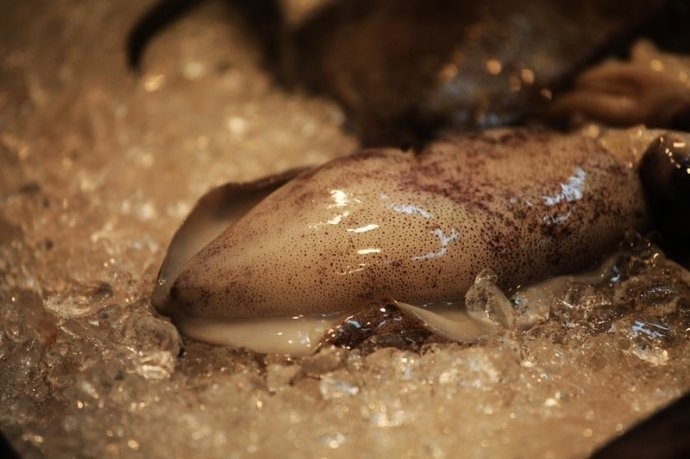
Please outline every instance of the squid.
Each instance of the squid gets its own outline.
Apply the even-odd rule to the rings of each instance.
[[[193,339],[213,344],[243,347],[261,353],[310,354],[343,325],[395,309],[401,317],[445,338],[469,343],[497,332],[495,321],[465,311],[465,296],[479,274],[490,268],[500,289],[515,289],[551,277],[586,269],[614,250],[628,231],[646,232],[652,224],[643,182],[638,175],[643,158],[653,157],[646,181],[658,183],[672,158],[687,158],[688,134],[634,128],[623,130],[592,128],[571,134],[524,129],[498,129],[437,140],[421,150],[371,149],[309,169],[291,171],[245,184],[227,184],[214,189],[201,198],[173,238],[161,268],[151,301],[160,313],[169,316],[182,333]]]
[[[630,58],[626,61],[609,59],[585,71],[577,77],[574,89],[560,96],[550,108],[550,116],[569,120],[572,125],[583,120],[604,123],[610,126],[631,126],[637,124],[652,126],[674,127],[687,131],[690,114],[690,58],[686,56],[663,52],[650,41],[640,39],[631,47]]]

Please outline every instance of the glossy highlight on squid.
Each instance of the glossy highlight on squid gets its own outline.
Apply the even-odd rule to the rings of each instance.
[[[181,332],[197,340],[223,345],[242,346],[259,352],[310,353],[316,349],[326,333],[357,313],[382,304],[396,304],[406,317],[449,339],[472,341],[495,332],[495,324],[466,314],[461,307],[466,292],[486,267],[494,271],[500,288],[508,289],[589,267],[615,248],[628,230],[645,231],[649,225],[648,212],[636,167],[648,146],[663,133],[642,128],[561,134],[527,130],[496,130],[438,141],[418,152],[393,149],[371,149],[307,170],[290,172],[249,184],[228,184],[213,190],[203,197],[174,237],[160,271],[152,302],[161,313],[170,316]]]

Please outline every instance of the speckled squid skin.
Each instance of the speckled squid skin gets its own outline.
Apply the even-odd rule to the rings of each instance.
[[[256,318],[347,313],[378,301],[393,299],[414,304],[461,299],[480,270],[489,267],[496,271],[501,286],[508,288],[591,265],[616,247],[628,229],[643,230],[647,224],[645,205],[635,166],[646,145],[657,135],[650,130],[612,131],[603,136],[567,135],[519,130],[500,130],[438,142],[418,153],[389,149],[368,150],[307,171],[269,195],[189,260],[172,285],[169,299],[157,306],[182,326],[187,318],[231,322]],[[194,337],[204,340],[203,332]]]

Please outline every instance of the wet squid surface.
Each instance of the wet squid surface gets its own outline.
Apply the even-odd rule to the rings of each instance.
[[[551,276],[581,270],[615,249],[627,232],[648,230],[650,222],[637,166],[645,151],[662,137],[685,143],[688,135],[639,128],[567,135],[530,130],[498,130],[437,141],[420,152],[373,148],[301,173],[289,181],[289,174],[253,184],[221,186],[204,197],[174,237],[154,291],[154,304],[188,336],[212,343],[244,346],[264,352],[312,352],[325,333],[359,310],[392,303],[426,328],[454,340],[473,341],[494,331],[493,324],[463,312],[464,295],[485,267],[494,270],[499,287],[510,289]]]

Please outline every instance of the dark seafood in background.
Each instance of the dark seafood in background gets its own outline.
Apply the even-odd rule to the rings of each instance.
[[[342,104],[354,119],[355,127],[365,144],[396,144],[433,138],[440,129],[462,130],[511,125],[523,122],[551,100],[553,90],[565,83],[567,78],[604,51],[607,46],[638,27],[662,6],[662,1],[628,1],[622,9],[620,1],[529,1],[517,2],[501,0],[478,2],[447,0],[400,2],[393,0],[374,2],[363,0],[338,2],[295,32],[295,75],[309,87],[331,95]]]
[[[305,88],[336,99],[348,113],[351,127],[366,146],[418,144],[433,138],[443,129],[474,129],[517,124],[542,111],[557,90],[586,65],[610,51],[622,52],[645,25],[668,13],[670,2],[662,0],[640,0],[624,2],[616,0],[578,2],[539,0],[518,2],[502,0],[482,2],[435,0],[400,2],[396,0],[366,0],[322,1],[296,19],[285,11],[293,1],[227,1],[229,7],[239,8],[247,18],[248,27],[265,50],[267,65],[280,81],[288,86]],[[167,22],[183,14],[202,0],[164,0],[155,6],[132,31],[128,45],[131,66],[138,67],[146,45]]]
[[[650,223],[636,166],[645,151],[655,154],[660,142],[690,142],[689,134],[663,132],[636,128],[566,135],[528,130],[496,130],[438,141],[419,152],[375,148],[304,172],[288,182],[287,175],[243,186],[230,184],[212,191],[203,198],[173,239],[159,276],[153,300],[159,311],[170,316],[184,334],[203,341],[247,347],[262,352],[312,353],[327,330],[364,308],[393,304],[434,332],[457,341],[473,341],[496,331],[492,323],[462,313],[463,297],[485,267],[494,270],[500,288],[509,289],[548,277],[584,268],[614,250],[629,230],[646,231]]]
[[[655,227],[660,233],[661,241],[666,249],[688,264],[690,252],[690,145],[672,137],[663,136],[659,138],[650,148],[648,153],[644,157],[640,166],[640,177],[644,188],[649,209]]]

